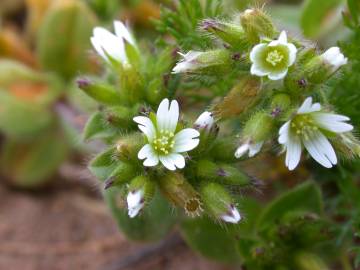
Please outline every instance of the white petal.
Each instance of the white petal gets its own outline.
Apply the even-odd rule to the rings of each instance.
[[[168,156],[172,161],[177,168],[181,169],[185,167],[185,160],[184,156],[180,155],[182,154],[175,153],[171,153],[173,154],[169,154]]]
[[[149,118],[142,116],[138,116],[133,118],[134,121],[139,124],[138,127],[146,136],[149,141],[151,141],[155,138],[156,134],[156,131],[154,126],[152,122]]]
[[[287,36],[286,31],[282,31],[279,36],[278,40],[280,43],[281,44],[286,45],[287,43]]]
[[[265,76],[269,74],[270,73],[262,69],[256,64],[254,64],[256,63],[252,64],[251,69],[251,71],[250,69],[252,75],[261,76]]]
[[[172,132],[174,132],[176,128],[179,116],[179,108],[178,104],[176,100],[172,100],[171,104],[169,109],[169,103],[170,103],[168,99],[164,99],[160,104],[157,111],[157,119],[158,129],[161,130],[166,130]]]
[[[312,112],[320,111],[321,109],[321,105],[318,103],[316,103],[312,104],[312,97],[307,97],[301,106],[298,110],[297,113],[300,114],[304,114]]]
[[[319,150],[321,147],[322,152],[329,160],[333,165],[337,164],[337,158],[334,150],[327,138],[320,132],[318,132],[318,133],[314,139],[314,144],[315,142],[318,146],[319,144]]]
[[[239,147],[237,149],[234,155],[235,155],[236,158],[240,158],[248,151],[250,147],[249,143],[244,143],[246,144],[243,144]]]
[[[296,59],[297,49],[295,45],[291,43],[289,43],[285,46],[287,46],[289,50],[289,62],[288,66],[289,66],[293,65]]]
[[[140,160],[145,159],[143,165],[149,167],[155,166],[159,163],[159,159],[150,144],[146,144],[146,145],[142,147],[138,154],[138,157]]]
[[[286,145],[286,156],[285,163],[289,170],[294,170],[300,161],[301,155],[301,144],[300,140],[297,136],[293,136],[290,134],[289,133],[288,140],[288,141]]]
[[[198,117],[194,124],[197,128],[201,128],[203,129],[210,130],[212,127],[215,121],[215,120],[212,113],[207,111],[205,111]]]
[[[167,130],[173,132],[177,129],[176,128],[178,122],[179,116],[179,105],[177,101],[175,100],[174,99],[171,103],[168,116],[168,126]]]
[[[114,26],[115,32],[117,36],[123,38],[131,44],[131,45],[136,46],[135,43],[135,41],[132,36],[127,27],[120,21],[114,21]]]
[[[313,113],[313,118],[316,122],[318,126],[326,130],[328,130],[337,133],[350,132],[353,128],[354,127],[350,124],[342,122],[343,121],[351,120],[348,117],[340,115],[327,113],[315,113],[314,115]]]
[[[175,135],[174,140],[174,149],[173,147],[174,152],[180,153],[192,150],[193,149],[199,144],[199,139],[196,137],[200,137],[200,133],[196,130],[191,128],[187,128],[182,130]]]
[[[241,220],[241,216],[238,210],[233,205],[232,207],[231,205],[230,212],[226,214],[221,216],[221,219],[226,222],[236,224]]]
[[[93,46],[96,51],[105,61],[109,62],[109,60],[107,56],[104,51],[104,49],[101,45],[100,41],[94,37],[90,37],[92,38],[90,40]]]
[[[257,45],[253,47],[250,53],[250,58],[251,62],[255,62],[257,61],[257,57],[259,53],[261,53],[262,50],[267,47],[267,44],[263,43],[259,44],[257,44]]]
[[[166,155],[168,156],[161,156],[159,157],[160,161],[164,166],[165,167],[169,170],[173,171],[176,170],[175,161],[170,155]]]
[[[250,144],[249,151],[249,157],[253,157],[255,155],[260,151],[262,147],[264,142],[263,141],[255,144]]]
[[[128,214],[130,218],[133,218],[138,215],[138,214],[143,207],[144,206],[143,197],[143,192],[142,190],[138,190],[134,192],[129,192],[127,196]]]
[[[284,124],[283,124],[279,130],[279,135],[278,142],[281,144],[285,144],[287,143],[290,129],[290,121],[289,121]]]
[[[305,147],[313,159],[315,159],[318,163],[327,168],[331,168],[332,167],[332,163],[329,160],[325,155],[323,151],[322,145],[317,142],[319,141],[317,141],[312,138],[311,138],[307,140],[303,140],[303,143]]]
[[[279,73],[270,73],[268,76],[269,79],[272,80],[278,80],[283,79],[286,75],[288,71],[288,69],[286,69],[286,70]]]
[[[96,41],[106,53],[116,60],[122,62],[127,60],[126,53],[125,55],[124,43],[122,39],[116,36],[107,30],[103,28],[99,27],[95,27],[93,31],[93,37],[98,41]]]

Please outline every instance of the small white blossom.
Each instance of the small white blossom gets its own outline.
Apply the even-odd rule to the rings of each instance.
[[[178,53],[184,58],[178,62],[174,68],[173,67],[172,73],[181,73],[188,72],[194,69],[198,68],[199,64],[197,61],[197,59],[202,53],[203,52],[195,51],[190,51],[186,54]]]
[[[208,131],[212,128],[215,122],[215,120],[212,113],[207,111],[205,111],[198,117],[194,124],[194,126],[198,129],[204,129]]]
[[[258,76],[267,76],[271,80],[278,80],[283,79],[286,75],[290,66],[293,65],[296,59],[297,50],[294,44],[288,43],[287,38],[286,32],[282,31],[278,39],[274,40],[269,43],[261,43],[253,47],[250,53],[250,59],[252,63],[251,70],[251,74]]]
[[[153,122],[149,117],[139,116],[135,117],[134,120],[138,125],[139,129],[146,135],[148,143],[138,152],[138,158],[141,160],[145,159],[143,164],[150,167],[155,166],[160,162],[169,170],[174,170],[184,168],[185,164],[184,156],[179,154],[192,150],[200,143],[198,138],[200,134],[197,130],[190,128],[183,129],[179,131],[176,130],[179,117],[179,106],[176,100],[172,100],[171,105],[168,99],[164,99],[160,104],[157,111],[155,122]]]
[[[241,220],[241,216],[239,212],[235,206],[231,205],[229,208],[229,212],[224,215],[223,214],[220,218],[224,221],[229,223],[233,223],[236,224]]]
[[[302,146],[304,146],[311,156],[313,158],[324,167],[329,168],[337,164],[337,158],[333,148],[326,136],[327,133],[344,133],[352,130],[353,126],[345,122],[351,119],[345,116],[321,111],[321,105],[318,103],[312,103],[312,98],[308,97],[297,111],[296,116],[282,126],[279,131],[279,143],[284,145],[286,149],[286,158],[285,162],[289,170],[293,170],[298,164],[300,160],[302,150]]]
[[[138,190],[129,192],[127,196],[128,214],[130,218],[135,218],[133,217],[137,216],[140,211],[144,206],[144,193],[142,189]]]
[[[91,38],[91,42],[94,48],[101,57],[107,62],[111,62],[110,58],[121,63],[125,64],[128,60],[126,55],[125,46],[125,41],[129,43],[133,46],[136,47],[134,39],[129,31],[123,23],[119,21],[114,21],[115,35],[106,29],[101,27],[95,27],[93,31],[93,35]]]
[[[326,63],[331,66],[332,72],[334,72],[342,66],[346,64],[347,64],[348,59],[342,54],[339,47],[331,47],[320,56],[325,62]]]
[[[238,147],[235,153],[235,157],[237,158],[241,158],[244,154],[248,153],[248,156],[251,157],[255,156],[261,149],[264,142],[252,143],[250,143],[249,141],[243,144]]]

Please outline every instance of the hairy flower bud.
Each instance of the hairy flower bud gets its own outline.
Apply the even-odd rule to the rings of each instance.
[[[218,137],[215,141],[211,147],[209,151],[209,156],[210,156],[221,162],[235,162],[236,160],[234,156],[234,153],[237,147],[236,140],[233,138],[222,138]]]
[[[276,34],[276,30],[269,16],[264,13],[261,9],[253,8],[255,9],[248,9],[243,12],[240,16],[240,21],[249,41],[254,44],[258,43],[262,37],[274,38]]]
[[[206,111],[205,111],[198,117],[194,124],[194,129],[198,130],[200,133],[200,142],[197,151],[200,152],[203,150],[208,149],[209,145],[215,140],[218,134],[219,130],[219,128],[217,124],[216,126],[215,120],[213,116],[213,113]]]
[[[204,52],[196,51],[190,51],[185,54],[179,54],[184,58],[177,63],[172,72],[175,73],[183,73],[204,74],[213,73],[224,72],[230,69],[231,65],[231,55],[229,51],[224,49],[219,49],[215,50],[212,50]]]
[[[230,92],[226,95],[222,101],[214,106],[213,110],[215,117],[221,119],[234,117],[239,115],[247,111],[253,107],[257,103],[261,89],[261,80],[258,78],[253,76],[249,76],[244,78],[237,84],[232,88]]]
[[[230,223],[236,224],[241,220],[241,216],[234,203],[230,195],[220,184],[214,183],[205,183],[201,188],[200,192],[204,202],[204,206],[207,212],[217,219]]]
[[[113,170],[109,177],[105,180],[104,185],[104,189],[107,189],[114,186],[120,186],[128,182],[134,177],[136,176],[137,172],[137,171],[136,167],[128,163],[122,162],[118,162],[118,163],[117,167]]]
[[[223,22],[218,20],[210,19],[206,19],[201,22],[200,27],[204,30],[208,32],[235,48],[239,50],[244,50],[249,46],[248,41],[245,35],[245,33],[241,26],[233,23]]]
[[[325,63],[325,64],[329,66],[332,72],[334,72],[344,65],[347,64],[348,59],[342,54],[339,47],[332,47],[330,48],[320,56],[321,58]]]
[[[251,182],[248,176],[242,172],[237,168],[230,165],[224,164],[217,164],[211,161],[203,159],[197,163],[197,170],[196,172],[198,177],[207,180],[211,180],[220,182],[224,184],[240,186],[247,186],[251,184]]]
[[[203,210],[202,206],[202,202],[198,193],[189,182],[185,179],[183,175],[178,173],[169,172],[159,179],[159,185],[161,190],[165,197],[166,197],[175,205],[183,208],[186,214],[192,217],[199,216]]]
[[[145,176],[138,176],[131,181],[128,188],[127,202],[128,210],[128,214],[130,218],[134,218],[147,203],[153,198],[155,190],[155,185],[153,181]]]
[[[128,135],[124,136],[118,140],[117,141],[115,145],[116,149],[115,154],[118,159],[125,162],[132,161],[137,161],[137,155],[139,151],[143,145],[144,141],[143,136],[139,133],[133,133]]]
[[[288,94],[280,93],[275,95],[274,95],[271,102],[271,116],[273,117],[277,117],[283,113],[283,112],[289,108],[291,104],[291,100],[289,95]]]

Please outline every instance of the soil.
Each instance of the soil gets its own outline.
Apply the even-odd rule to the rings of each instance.
[[[100,270],[140,269],[203,270],[211,270],[230,269],[229,267],[205,260],[191,251],[176,233],[159,243],[153,244],[145,244],[129,242],[119,231],[97,191],[97,185],[76,181],[63,180],[55,182],[54,186],[45,188],[39,192],[26,192],[12,189],[4,185],[0,185],[0,269],[25,270],[75,270],[79,269]]]

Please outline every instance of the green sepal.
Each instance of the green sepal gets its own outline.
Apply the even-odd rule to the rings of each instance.
[[[103,112],[95,112],[95,113],[91,115],[86,124],[84,128],[83,134],[83,138],[84,140],[97,139],[104,139],[113,137],[117,134],[116,130],[115,130],[107,123]]]
[[[83,84],[79,83],[79,86],[81,90],[82,90],[89,96],[95,100],[103,104],[112,106],[114,105],[118,105],[122,104],[122,100],[119,92],[112,85],[100,83],[91,82],[87,82]]]
[[[104,181],[109,178],[112,173],[116,168],[118,164],[118,161],[116,157],[115,151],[115,147],[110,147],[96,156],[96,157],[91,160],[88,167],[91,173],[96,176],[99,180]]]

